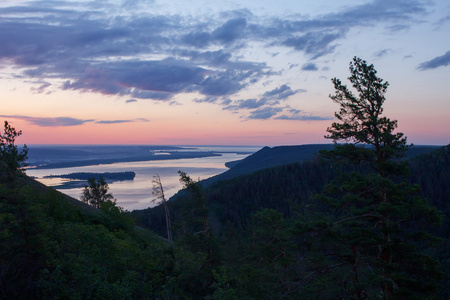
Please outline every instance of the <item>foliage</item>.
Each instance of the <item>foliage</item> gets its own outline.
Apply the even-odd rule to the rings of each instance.
[[[367,173],[351,173],[340,176],[334,183],[327,186],[317,200],[329,207],[332,211],[324,229],[322,225],[317,227],[317,234],[326,236],[329,243],[325,243],[323,239],[315,239],[320,242],[316,251],[322,253],[322,260],[325,264],[312,269],[316,272],[321,272],[328,276],[327,282],[334,282],[333,294],[339,297],[359,299],[381,295],[385,299],[411,297],[423,298],[435,295],[441,274],[437,262],[430,257],[423,254],[422,248],[430,244],[434,239],[422,231],[422,224],[439,224],[439,215],[435,208],[431,207],[426,200],[418,195],[419,187],[407,185],[403,176],[408,173],[406,161],[397,161],[403,157],[407,149],[406,140],[402,133],[393,133],[398,123],[382,116],[384,97],[388,84],[378,77],[373,66],[360,59],[355,57],[350,65],[350,81],[359,94],[358,98],[337,78],[332,79],[337,94],[330,96],[340,107],[340,111],[335,114],[339,122],[334,123],[327,130],[330,134],[326,136],[335,142],[346,141],[351,143],[336,146],[335,150],[321,152],[326,159],[338,162],[344,161],[359,165],[368,165],[372,171]],[[333,280],[335,271],[340,273],[339,280]]]
[[[160,175],[156,174],[155,173],[153,181],[152,179],[153,186],[153,190],[152,194],[157,197],[152,202],[160,201],[156,204],[161,204],[164,206],[166,222],[167,238],[171,243],[173,241],[172,236],[171,228],[170,211],[165,197],[164,190],[161,180]]]
[[[0,293],[2,299],[136,299],[162,298],[166,292],[164,287],[171,277],[173,268],[173,259],[160,239],[149,232],[137,232],[129,216],[111,202],[103,202],[100,210],[95,213],[74,206],[68,202],[62,194],[50,189],[39,191],[26,183],[18,182],[14,189],[7,185],[0,185],[0,271]]]
[[[109,188],[104,178],[100,176],[98,179],[92,177],[88,179],[88,186],[84,187],[81,198],[82,201],[91,205],[97,208],[100,208],[102,203],[114,200],[113,194],[107,192]]]
[[[15,141],[21,134],[22,136],[22,131],[18,131],[13,127],[6,121],[4,123],[4,131],[2,135],[0,132],[0,178],[1,182],[12,182],[18,175],[23,174],[23,168],[27,165],[26,161],[27,159],[28,149],[25,144],[22,149],[19,151],[18,147],[15,145]]]
[[[209,221],[218,240],[221,254],[221,266],[213,270],[213,284],[205,293],[212,293],[211,297],[219,297],[223,294],[234,295],[239,299],[261,298],[265,295],[286,299],[332,298],[338,293],[351,271],[348,267],[338,268],[329,257],[324,257],[324,250],[338,246],[345,250],[342,243],[336,244],[335,240],[341,232],[343,227],[326,227],[332,223],[337,221],[343,210],[337,210],[326,202],[310,199],[311,195],[320,192],[326,183],[335,179],[335,186],[340,186],[341,178],[359,182],[361,187],[365,186],[364,175],[378,177],[367,164],[357,165],[340,164],[339,168],[330,163],[320,163],[313,161],[300,164],[293,164],[262,170],[253,174],[218,183],[203,191],[209,211]],[[429,197],[431,203],[443,210],[445,215],[450,214],[450,209],[445,192],[448,188],[446,179],[450,177],[449,146],[410,160],[411,170],[408,182],[419,183],[425,188],[421,191],[413,186],[408,188],[420,205],[423,196]],[[450,223],[444,218],[444,227],[435,232],[445,239],[439,246],[439,251],[429,247],[433,240],[422,239],[418,225],[423,222],[419,219],[407,226],[406,222],[402,224],[405,235],[414,247],[421,251],[427,248],[427,254],[439,255],[443,270],[448,273],[449,241]],[[396,276],[416,281],[417,288],[426,286],[416,274],[422,274],[416,268],[427,264],[430,269],[437,268],[436,261],[423,256],[419,253],[405,247],[402,251],[403,266],[416,273],[403,276],[398,272]],[[196,270],[189,262],[196,264],[198,268],[202,265],[190,259],[201,257],[185,253],[190,249],[185,243],[183,251],[177,250],[178,265],[186,271],[182,278],[198,277]],[[152,229],[160,228],[160,234],[165,235],[164,207],[156,207],[139,213],[151,214]],[[190,207],[189,197],[168,201],[176,225],[181,221],[181,211]],[[276,258],[277,252],[270,249],[272,245],[269,238],[274,235],[281,239],[287,259]],[[449,281],[447,277],[439,298],[447,300],[449,287],[445,288]],[[148,225],[146,216],[142,215],[145,221],[134,211],[137,221],[144,225]],[[174,286],[186,286],[177,274]],[[426,281],[434,285],[440,283],[439,277]],[[326,191],[337,192],[343,189],[335,189],[331,183]],[[181,242],[176,238],[174,247],[181,247]],[[352,179],[352,172],[359,175]],[[376,185],[369,180],[369,187]],[[343,175],[338,175],[338,169],[342,171]]]
[[[214,272],[221,264],[221,255],[218,242],[211,230],[208,218],[208,209],[203,191],[199,183],[192,180],[189,175],[179,170],[180,180],[187,193],[187,198],[186,205],[183,210],[183,215],[178,226],[180,230],[180,235],[176,243],[177,248],[176,257],[180,272],[177,281],[180,288],[192,295],[204,297],[212,292],[212,287],[215,282]]]

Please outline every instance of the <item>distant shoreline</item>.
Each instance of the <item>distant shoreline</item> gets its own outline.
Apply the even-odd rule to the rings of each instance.
[[[200,158],[217,156],[221,156],[223,155],[213,152],[170,152],[170,155],[158,155],[152,154],[143,156],[131,157],[122,157],[103,159],[96,159],[62,162],[52,163],[37,165],[30,164],[30,166],[26,169],[52,169],[65,168],[78,167],[108,164],[127,162],[151,161],[162,160],[190,159],[195,158]]]

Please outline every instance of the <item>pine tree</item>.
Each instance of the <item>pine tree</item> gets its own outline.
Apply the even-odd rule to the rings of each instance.
[[[4,131],[2,135],[0,132],[0,182],[7,182],[11,183],[16,179],[17,175],[23,174],[23,168],[27,166],[26,160],[27,160],[28,149],[25,144],[20,152],[18,148],[15,144],[15,140],[22,134],[21,130],[18,131],[13,127],[6,121],[4,123]]]
[[[336,78],[331,79],[337,92],[329,97],[340,106],[340,110],[334,114],[338,120],[328,128],[326,138],[331,139],[335,142],[335,150],[322,152],[322,157],[335,162],[342,162],[358,165],[362,171],[344,174],[333,184],[328,185],[319,197],[322,209],[328,216],[326,223],[316,227],[316,250],[322,254],[321,270],[314,270],[315,274],[327,274],[329,279],[333,278],[334,284],[329,284],[332,293],[339,297],[354,299],[374,298],[380,296],[385,299],[400,298],[422,298],[436,295],[438,282],[441,275],[437,261],[423,252],[434,239],[423,230],[427,224],[439,223],[439,215],[435,209],[428,204],[427,200],[419,196],[419,187],[407,185],[404,176],[408,173],[407,162],[403,158],[408,147],[406,139],[403,134],[394,132],[397,127],[397,121],[383,116],[383,106],[388,83],[378,77],[373,65],[368,65],[365,61],[355,57],[350,64],[351,75],[348,79],[358,94],[357,96]],[[346,144],[336,144],[342,141]]]

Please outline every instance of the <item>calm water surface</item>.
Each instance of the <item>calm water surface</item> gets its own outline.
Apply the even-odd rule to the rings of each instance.
[[[128,210],[143,209],[155,205],[152,201],[154,198],[152,194],[152,179],[155,174],[159,174],[163,185],[165,194],[167,199],[176,193],[181,187],[179,180],[178,170],[186,172],[193,180],[204,179],[222,173],[226,171],[225,163],[231,161],[243,159],[250,154],[236,154],[240,152],[257,152],[262,147],[230,147],[222,146],[220,147],[196,147],[195,151],[200,151],[211,150],[222,154],[222,156],[188,159],[166,160],[134,162],[117,163],[101,165],[68,168],[28,170],[27,175],[36,177],[37,180],[49,186],[55,186],[69,180],[58,178],[42,178],[47,175],[59,175],[80,172],[116,172],[135,171],[136,177],[132,180],[116,182],[109,184],[110,191],[117,200],[117,204]],[[75,188],[73,189],[61,189],[60,191],[79,200],[83,188]],[[223,153],[235,151],[235,153]]]

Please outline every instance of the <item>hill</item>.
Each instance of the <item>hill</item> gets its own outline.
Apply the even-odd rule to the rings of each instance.
[[[225,172],[202,181],[202,186],[208,186],[215,182],[227,180],[239,176],[253,173],[260,170],[293,163],[300,163],[313,160],[318,152],[322,150],[330,150],[334,148],[334,144],[310,144],[306,145],[290,146],[265,147],[242,160],[227,163],[227,165],[230,169]],[[438,149],[441,146],[434,146],[421,145],[417,146],[414,146],[409,149],[406,157],[409,158]]]
[[[162,292],[165,279],[170,272],[166,270],[173,260],[165,252],[167,247],[162,239],[147,230],[135,228],[133,220],[124,212],[113,204],[99,210],[50,188],[24,175],[12,183],[0,183],[0,192],[0,291],[0,299],[138,299],[159,298]]]
[[[323,190],[325,184],[331,182],[337,175],[338,170],[331,165],[313,160],[300,163],[295,163],[263,169],[250,174],[238,176],[228,180],[218,181],[209,185],[203,190],[209,210],[209,222],[221,241],[231,265],[238,264],[246,265],[247,261],[241,259],[237,253],[242,253],[246,251],[246,243],[250,242],[259,245],[259,239],[265,237],[257,235],[259,223],[258,218],[268,218],[264,223],[276,232],[267,232],[267,239],[273,234],[272,238],[283,240],[282,236],[286,237],[285,244],[274,246],[272,242],[266,241],[272,247],[289,247],[289,234],[285,231],[296,220],[306,218],[310,214],[314,215],[318,212],[311,211],[311,197]],[[442,227],[433,230],[444,241],[437,248],[429,251],[437,256],[446,273],[440,298],[447,299],[450,291],[450,241],[450,222],[446,216],[450,216],[448,177],[450,179],[450,145],[443,147],[419,147],[409,154],[410,158],[409,163],[411,171],[409,178],[410,183],[417,183],[422,185],[421,195],[440,210],[445,218]],[[146,226],[159,233],[164,235],[165,226],[164,209],[160,206],[150,209],[132,212],[133,216],[140,225]],[[173,223],[181,223],[184,217],[184,212],[190,201],[182,195],[177,200],[168,201]],[[264,155],[271,152],[271,148],[265,148],[253,157],[249,157],[242,165],[253,162],[264,162]],[[347,173],[352,171],[367,172],[359,167],[343,166],[343,171]],[[248,245],[252,249],[247,251],[260,251]],[[281,271],[270,269],[269,273]],[[269,163],[277,160],[268,159]],[[249,237],[256,234],[256,239]],[[244,272],[253,272],[248,269]]]
[[[136,227],[129,214],[112,202],[98,210],[24,176],[11,183],[0,182],[0,285],[1,297],[7,299],[179,299],[256,299],[267,298],[308,299],[308,295],[298,291],[309,288],[308,276],[309,268],[319,266],[302,264],[301,256],[305,254],[302,229],[297,221],[309,216],[311,195],[321,190],[324,184],[335,177],[336,169],[313,160],[263,169],[253,173],[214,183],[203,191],[195,189],[176,201],[169,201],[176,241],[170,242],[141,227]],[[424,185],[423,194],[431,194],[430,200],[448,215],[448,188],[445,180],[449,177],[449,146],[411,159],[411,182],[421,181]],[[139,225],[148,226],[163,235],[165,231],[164,207],[131,213]],[[449,270],[448,221],[437,233],[446,240],[438,253],[444,270]],[[448,278],[443,281],[442,299],[446,299],[449,290]],[[258,159],[246,161],[269,163],[277,160],[265,160],[263,155]],[[347,166],[346,171],[357,170]]]

